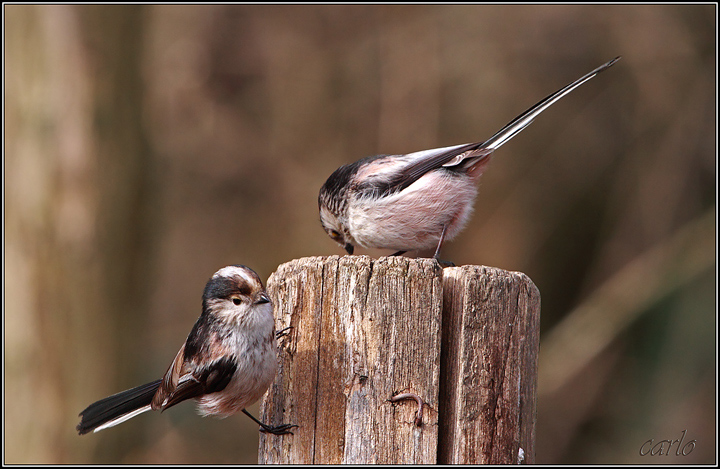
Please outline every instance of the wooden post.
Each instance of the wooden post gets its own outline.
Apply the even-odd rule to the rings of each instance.
[[[439,462],[459,464],[501,464],[534,463],[537,374],[537,361],[539,349],[540,294],[530,279],[521,273],[480,266],[464,266],[444,270],[443,354],[441,365],[441,386]]]
[[[291,464],[358,464],[517,463],[521,447],[524,462],[533,462],[539,311],[539,293],[527,276],[485,267],[470,266],[442,269],[435,260],[388,257],[374,260],[366,256],[301,258],[281,265],[268,281],[268,290],[274,303],[277,329],[292,327],[279,341],[277,378],[261,402],[261,417],[268,424],[292,423],[299,425],[291,436],[260,435],[259,463]],[[418,405],[414,399],[390,402],[390,398],[399,393],[414,393],[424,400],[421,425],[416,425]]]

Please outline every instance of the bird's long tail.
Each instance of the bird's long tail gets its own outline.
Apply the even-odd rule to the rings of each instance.
[[[545,98],[515,118],[492,136],[486,141],[430,150],[417,153],[429,153],[430,158],[420,159],[419,163],[406,169],[406,173],[410,171],[421,174],[428,170],[426,166],[439,164],[445,167],[451,167],[461,165],[468,173],[476,177],[482,174],[482,167],[489,161],[488,157],[497,149],[524,129],[540,114],[560,99],[598,74],[615,64],[622,57],[616,57],[592,71]],[[406,187],[415,180],[411,180],[404,186]]]
[[[81,420],[77,427],[78,434],[82,435],[92,431],[96,432],[114,426],[146,411],[150,410],[150,404],[162,380],[157,380],[152,382],[118,393],[91,404],[79,414]]]
[[[541,113],[553,104],[566,95],[601,72],[607,69],[617,62],[622,57],[616,57],[580,78],[554,93],[548,96],[526,111],[514,119],[482,144],[480,148],[493,151],[511,139],[526,127]]]

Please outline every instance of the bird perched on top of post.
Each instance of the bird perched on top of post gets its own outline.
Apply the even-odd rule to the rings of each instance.
[[[321,223],[327,234],[351,255],[355,246],[396,250],[395,256],[405,252],[435,248],[435,258],[438,258],[443,242],[456,236],[468,221],[477,192],[476,183],[482,174],[493,152],[525,128],[541,113],[560,99],[618,61],[618,56],[547,97],[514,119],[486,141],[427,150],[401,155],[380,155],[365,158],[337,169],[322,186],[318,199]]]

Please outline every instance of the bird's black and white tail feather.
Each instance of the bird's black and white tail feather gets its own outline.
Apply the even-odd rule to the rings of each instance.
[[[153,398],[162,381],[158,380],[115,394],[92,404],[80,413],[81,421],[77,427],[78,433],[82,435],[92,431],[96,432],[116,425],[144,412],[151,410],[150,405]]]
[[[514,119],[482,144],[480,148],[494,151],[520,132],[526,127],[541,113],[560,99],[584,83],[611,66],[618,61],[622,57],[616,57],[580,78],[574,81],[556,92],[551,94],[523,113]]]
[[[367,196],[387,196],[404,190],[430,171],[442,167],[460,172],[465,172],[484,160],[497,149],[523,130],[539,115],[560,99],[598,74],[610,67],[621,58],[616,57],[543,99],[527,110],[519,115],[488,139],[483,142],[471,143],[414,152],[407,155],[397,155],[397,159],[404,158],[408,161],[393,171],[386,170],[384,175],[381,167],[367,182],[358,185],[357,192]],[[334,192],[339,193],[342,186],[341,182],[347,180],[356,173],[361,166],[381,157],[370,157],[340,168],[336,173],[344,170],[347,174],[345,178],[335,177],[335,173],[326,181],[326,186],[333,184],[339,187]],[[332,197],[324,196],[324,198],[332,201]],[[320,193],[323,198],[324,186]]]

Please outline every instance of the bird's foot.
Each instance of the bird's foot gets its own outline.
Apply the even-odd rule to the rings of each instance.
[[[290,429],[294,427],[298,427],[298,425],[290,424],[284,424],[272,427],[267,425],[262,424],[260,431],[264,433],[270,433],[275,435],[294,434]]]

